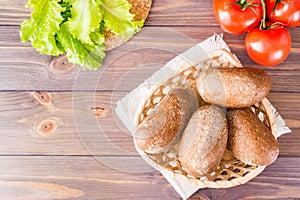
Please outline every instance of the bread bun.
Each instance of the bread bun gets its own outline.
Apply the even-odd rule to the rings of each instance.
[[[184,131],[181,141],[179,145],[179,159],[183,169],[189,174],[197,178],[201,176],[209,174],[216,169],[220,162],[225,151],[227,142],[228,134],[228,129],[226,116],[220,108],[212,105],[206,105],[199,108],[192,116],[187,126]]]
[[[225,107],[233,108],[237,108],[248,107],[260,101],[267,96],[270,90],[270,81],[269,77],[266,72],[260,69],[256,68],[210,68],[201,72],[197,81],[197,89],[199,93],[204,100],[209,103],[216,104]]]
[[[179,142],[183,131],[189,119],[193,112],[197,109],[198,105],[197,101],[195,97],[190,95],[186,90],[182,89],[171,89],[162,100],[158,103],[154,109],[139,125],[136,132],[134,137],[136,141],[137,146],[144,151],[151,154],[155,154],[160,153],[167,150],[171,146]]]
[[[268,165],[275,161],[278,156],[279,150],[278,144],[275,138],[269,128],[261,121],[258,118],[249,108],[241,108],[243,109],[238,109],[228,110],[227,114],[229,126],[229,135],[228,144],[229,150],[231,150],[234,156],[243,162],[247,164],[262,166]]]

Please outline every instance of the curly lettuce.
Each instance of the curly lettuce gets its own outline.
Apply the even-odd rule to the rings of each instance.
[[[81,65],[83,69],[97,69],[101,67],[105,54],[105,46],[104,29],[108,29],[117,35],[121,35],[129,38],[144,25],[144,21],[133,21],[134,15],[129,12],[131,6],[127,0],[47,0],[43,1],[39,0],[29,0],[26,6],[31,8],[32,12],[31,18],[21,24],[20,33],[21,42],[26,42],[30,41],[33,47],[42,54],[57,56],[64,53],[71,63]]]
[[[139,21],[135,21],[133,20],[134,16],[134,14],[129,13],[131,12],[123,12],[123,10],[129,10],[131,8],[131,4],[126,0],[120,0],[116,1],[108,0],[102,0],[103,2],[101,6],[102,9],[104,13],[104,19],[106,27],[111,30],[118,35],[119,34],[125,35],[125,36],[129,37],[133,35],[135,31],[139,29],[143,26],[144,20]]]
[[[32,15],[31,19],[22,23],[21,28],[21,40],[25,42],[30,40],[33,47],[37,49],[40,53],[45,54],[54,55],[56,56],[64,52],[62,48],[58,44],[57,46],[56,34],[60,29],[60,25],[63,21],[63,17],[61,16],[61,12],[64,11],[64,8],[60,6],[57,0],[49,0],[45,1],[35,0],[29,0],[27,6],[30,6],[34,11]]]

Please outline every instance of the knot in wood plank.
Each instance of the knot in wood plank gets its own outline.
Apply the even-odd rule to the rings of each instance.
[[[63,122],[60,118],[54,117],[49,117],[40,121],[35,124],[35,131],[38,137],[46,138],[53,137],[51,136],[55,135],[57,128],[63,124]]]
[[[35,91],[37,92],[32,92],[31,95],[42,105],[48,108],[49,108],[53,107],[52,99],[51,95],[47,92],[39,91]]]
[[[92,111],[94,116],[96,117],[103,118],[107,116],[107,114],[108,110],[106,108],[100,107],[94,107],[96,108],[91,108]]]
[[[51,62],[50,63],[50,70],[55,74],[64,74],[69,72],[74,68],[74,64],[69,62],[65,55],[60,55],[62,56],[54,57],[53,57]]]

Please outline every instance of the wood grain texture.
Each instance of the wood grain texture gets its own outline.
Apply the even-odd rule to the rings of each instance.
[[[70,92],[51,92],[47,93],[51,99],[51,105],[46,105],[40,102],[34,97],[33,92],[0,92],[0,134],[2,139],[0,141],[0,155],[102,155],[137,155],[133,144],[132,137],[114,113],[116,102],[126,94],[122,92],[78,92],[74,93]],[[298,156],[300,153],[300,125],[296,123],[300,116],[300,95],[297,93],[277,93],[273,92],[268,95],[270,100],[284,118],[294,123],[292,127],[292,133],[287,135],[282,136],[279,140],[280,148],[280,154],[287,156]],[[37,132],[39,125],[45,121],[53,118],[58,127],[52,132],[41,133]],[[105,114],[100,117],[96,115],[93,109],[98,107]]]
[[[212,25],[216,25],[216,22],[214,21],[212,13],[210,12],[211,8],[211,1],[204,1],[199,4],[199,2],[192,0],[180,0],[175,2],[171,2],[167,0],[154,0],[150,15],[147,21],[148,26],[149,25],[202,25],[210,26]],[[0,24],[11,25],[17,25],[26,19],[30,18],[30,12],[24,6],[28,0],[11,0],[13,1],[5,0],[0,1]]]
[[[54,155],[125,155],[136,154],[131,136],[126,132],[122,131],[124,128],[120,121],[113,116],[113,111],[112,102],[124,95],[123,93],[113,95],[109,93],[73,93],[69,92],[57,93],[50,93],[53,105],[49,108],[37,101],[33,96],[31,92],[5,92],[0,94],[0,114],[1,118],[0,127],[2,127],[0,131],[1,137],[0,144],[0,154],[5,155],[29,155],[33,154]],[[38,128],[43,121],[54,118],[58,126],[53,132],[39,133]],[[96,115],[93,108],[104,108],[105,115],[100,118]]]
[[[243,42],[246,34],[236,36],[225,33],[218,26],[213,16],[211,0],[198,1],[192,0],[153,0],[153,5],[145,26],[137,35],[128,42],[115,50],[107,52],[103,68],[97,71],[82,71],[79,66],[73,66],[62,57],[52,57],[38,54],[29,43],[21,43],[19,35],[20,23],[30,17],[29,9],[23,7],[28,0],[0,0],[0,7],[0,138],[0,189],[1,199],[9,200],[38,199],[169,199],[181,199],[168,182],[141,159],[134,149],[132,138],[113,111],[115,107],[115,102],[142,82],[171,59],[215,33],[223,33],[224,39],[232,50],[246,67],[258,67],[246,54]],[[300,27],[289,29],[293,40],[291,53],[284,63],[273,68],[263,68],[270,76],[272,84],[271,92],[268,97],[286,121],[292,132],[279,138],[280,154],[278,160],[255,179],[244,185],[228,189],[202,189],[189,199],[231,200],[246,199],[300,199],[300,156],[300,83],[298,79],[300,72],[299,64],[300,48]]]
[[[39,156],[19,157],[1,156],[0,162],[1,182],[0,180],[1,197],[8,200],[12,195],[13,190],[16,197],[27,197],[25,199],[63,199],[63,194],[71,199],[171,199],[180,199],[178,195],[162,176],[156,171],[145,171],[142,173],[132,173],[113,168],[114,166],[106,166],[102,163],[101,158],[89,157],[61,157],[53,156],[49,157]],[[197,192],[193,197],[208,197],[208,199],[220,199],[224,200],[247,199],[270,199],[270,197],[276,197],[284,199],[295,199],[300,198],[300,193],[298,189],[300,186],[300,171],[298,166],[300,162],[299,158],[279,158],[274,164],[266,169],[260,176],[252,180],[247,184],[227,189],[204,189]],[[118,163],[128,168],[134,168],[139,171],[143,170],[143,166],[131,166],[135,158],[130,157],[108,157],[111,161],[110,165],[114,163]],[[127,162],[124,162],[123,158],[127,158]],[[3,190],[8,188],[10,190]]]
[[[25,8],[26,0],[22,0],[20,1],[16,0],[14,1],[2,0],[0,3],[0,24],[3,25],[19,25],[21,22],[30,17],[30,13],[29,9]]]
[[[29,43],[21,43],[18,35],[19,27],[15,26],[10,27],[4,26],[0,26],[0,62],[1,68],[0,81],[0,90],[52,90],[56,91],[77,90],[115,90],[130,91],[142,82],[171,59],[183,52],[193,45],[204,40],[215,32],[222,33],[219,27],[213,27],[208,30],[198,27],[185,27],[181,28],[177,27],[162,28],[154,27],[146,27],[126,44],[114,50],[107,53],[102,69],[95,71],[82,71],[79,66],[70,66],[66,68],[55,68],[53,64],[57,58],[41,55],[32,48]],[[273,68],[264,68],[271,77],[272,87],[272,91],[300,91],[300,84],[297,78],[300,74],[298,59],[300,55],[300,40],[293,41],[293,49],[288,59],[282,64]],[[243,45],[243,40],[244,36],[233,36],[225,33],[224,39],[245,67],[258,67],[246,54]],[[294,38],[300,38],[300,31],[293,31]],[[126,84],[120,84],[121,81],[126,81]]]
[[[103,164],[103,160],[92,157],[39,157],[17,157],[1,157],[1,162],[0,171],[2,175],[0,183],[1,189],[1,198],[9,199],[15,197],[26,197],[22,199],[62,199],[62,190],[69,195],[69,199],[84,199],[168,199],[179,198],[174,190],[167,182],[160,174],[152,169],[148,168],[148,172],[144,170],[143,165],[136,166],[136,158],[127,157],[125,161],[123,157],[109,157],[105,159],[110,161],[109,167]],[[117,164],[124,167],[139,170],[144,173],[137,173],[122,171],[113,166]],[[3,190],[9,188],[11,190]]]

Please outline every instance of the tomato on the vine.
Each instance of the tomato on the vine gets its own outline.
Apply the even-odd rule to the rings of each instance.
[[[293,27],[295,26],[299,26],[300,24],[300,0],[265,0],[267,12],[267,15],[270,20],[275,22],[279,22],[287,26]]]
[[[234,34],[241,34],[249,31],[259,24],[262,18],[263,14],[263,9],[260,0],[213,0],[213,7],[214,15],[217,21],[223,30],[229,33]]]
[[[291,49],[291,37],[289,32],[286,28],[281,25],[272,25],[268,27],[270,28],[264,29],[256,28],[248,33],[245,39],[245,44],[246,50],[250,58],[257,63],[264,66],[274,66],[279,64],[283,62],[288,56]]]

